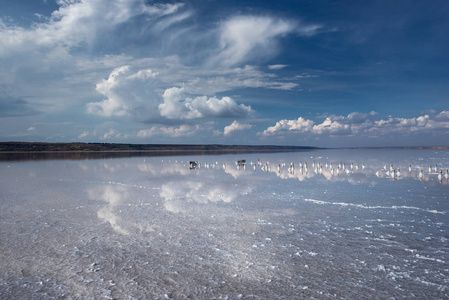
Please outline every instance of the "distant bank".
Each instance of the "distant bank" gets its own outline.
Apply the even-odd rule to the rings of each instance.
[[[333,148],[325,148],[306,146],[289,146],[267,145],[232,145],[210,144],[203,145],[197,144],[133,144],[111,143],[56,143],[34,142],[0,142],[0,153],[13,152],[105,152],[172,152],[192,151],[197,152],[277,152],[298,151],[322,149],[433,149],[438,150],[449,149],[449,146],[410,146],[388,147],[355,147]]]
[[[233,152],[273,152],[296,151],[320,149],[316,147],[298,146],[255,145],[222,145],[218,144],[204,145],[178,144],[125,144],[103,143],[54,143],[32,142],[0,142],[0,152],[121,152],[144,151],[155,151],[159,152],[166,151],[193,151],[198,152],[209,151],[216,152],[220,151]]]

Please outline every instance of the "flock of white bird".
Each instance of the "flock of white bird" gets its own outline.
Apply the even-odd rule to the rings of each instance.
[[[449,179],[449,169],[446,169],[446,171],[443,176],[443,169],[439,169],[437,163],[433,168],[429,164],[429,166],[426,173],[421,166],[420,168],[419,166],[418,178],[422,181],[423,180],[425,175],[430,176],[436,175],[437,178],[440,183],[443,181],[443,177],[447,182]],[[403,175],[401,172],[400,168],[395,169],[392,164],[390,164],[389,169],[386,164],[385,166],[384,164],[383,170],[385,175],[390,177],[393,179],[399,178]],[[409,165],[408,169],[408,173],[411,174],[413,171],[412,165]],[[381,172],[383,171],[377,171],[375,176],[382,177]]]
[[[347,164],[344,162],[335,163],[335,165],[331,162],[322,163],[313,161],[311,164],[304,162],[299,162],[296,166],[294,162],[292,162],[287,166],[286,162],[274,164],[274,170],[280,173],[286,169],[291,174],[298,172],[306,175],[312,172],[317,175],[323,175],[324,171],[333,176],[339,176],[343,174],[348,174],[361,171],[366,169],[366,165],[352,162]],[[395,168],[393,164],[389,164],[389,168],[386,164],[381,169],[375,172],[375,176],[383,178],[400,179],[404,177],[413,177],[417,175],[415,170],[419,170],[417,177],[421,181],[428,177],[436,176],[436,177],[440,183],[445,179],[449,182],[449,168],[444,173],[443,170],[436,165],[434,167],[430,166],[424,172],[423,168],[418,166],[413,168],[411,164],[408,167],[408,173],[403,173],[399,167]],[[256,163],[252,161],[249,163],[250,167],[254,172],[259,169],[264,172],[273,172],[272,165],[270,162],[263,162],[258,159]],[[247,166],[246,160],[240,160],[235,162],[236,168],[246,170]],[[205,169],[214,169],[218,167],[218,162],[212,163],[204,163],[203,165]],[[226,170],[227,166],[224,162],[221,167]],[[197,162],[197,168],[201,168],[201,164]]]

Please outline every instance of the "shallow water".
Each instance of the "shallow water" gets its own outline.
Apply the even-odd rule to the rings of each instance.
[[[84,160],[0,161],[0,299],[102,298],[117,299],[443,299],[449,298],[449,184],[444,175],[449,165],[449,151],[419,150],[319,150],[304,152],[200,156],[142,157]],[[199,168],[190,170],[188,161],[198,161]],[[235,163],[239,159],[246,159],[246,165],[238,167]],[[395,170],[393,179],[390,170],[390,163]]]

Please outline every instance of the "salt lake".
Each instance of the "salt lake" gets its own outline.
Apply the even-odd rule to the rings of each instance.
[[[264,299],[449,299],[449,184],[448,180],[449,154],[447,150],[343,149],[295,152],[205,155],[190,154],[167,156],[141,156],[101,159],[0,160],[0,299],[7,299]],[[191,168],[189,161],[196,161],[198,166]],[[237,160],[246,160],[238,166]]]

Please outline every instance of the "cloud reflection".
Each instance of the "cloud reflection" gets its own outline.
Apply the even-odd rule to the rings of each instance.
[[[95,200],[100,198],[107,203],[107,205],[99,209],[97,213],[98,218],[110,224],[113,229],[118,233],[127,235],[130,233],[120,225],[121,219],[115,212],[116,206],[121,204],[123,198],[128,198],[128,194],[126,188],[118,186],[99,186],[88,191],[89,198]]]
[[[204,204],[221,202],[225,203],[229,203],[236,199],[237,197],[251,193],[254,187],[246,186],[241,188],[231,189],[229,187],[226,183],[220,183],[214,180],[207,181],[209,182],[188,181],[180,182],[174,181],[161,185],[160,196],[165,200],[164,204],[165,210],[175,213],[184,212],[188,210],[189,206],[193,206],[196,204]]]

